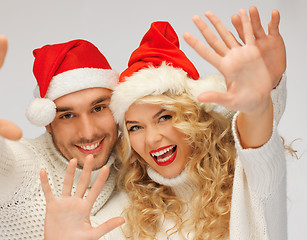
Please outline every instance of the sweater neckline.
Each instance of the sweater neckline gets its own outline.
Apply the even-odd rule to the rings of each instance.
[[[171,187],[175,194],[181,199],[185,201],[189,201],[191,198],[196,189],[196,187],[192,182],[192,180],[188,177],[187,173],[187,169],[185,169],[177,176],[173,178],[166,178],[164,177],[152,168],[152,167],[148,166],[147,169],[148,176],[154,181],[160,184]]]

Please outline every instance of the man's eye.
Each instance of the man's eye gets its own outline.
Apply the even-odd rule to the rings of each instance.
[[[64,115],[63,115],[59,118],[64,119],[70,119],[75,115],[71,114],[66,114]]]
[[[128,132],[133,132],[138,130],[142,128],[141,127],[137,125],[133,126],[131,126],[128,130]]]
[[[164,115],[160,117],[159,120],[160,121],[166,121],[172,118],[172,116],[170,115]]]
[[[105,108],[102,106],[98,106],[94,108],[93,111],[94,112],[99,112],[103,110]]]

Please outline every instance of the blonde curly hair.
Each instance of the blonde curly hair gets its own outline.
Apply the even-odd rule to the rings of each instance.
[[[186,135],[188,144],[192,146],[193,152],[188,161],[185,169],[196,186],[196,190],[190,201],[192,214],[190,220],[181,219],[184,212],[184,202],[176,196],[170,187],[159,184],[150,179],[147,173],[147,163],[130,147],[128,132],[123,122],[121,126],[122,130],[117,146],[117,152],[120,160],[118,184],[119,188],[126,191],[132,203],[124,212],[127,224],[123,230],[128,239],[156,239],[156,234],[160,229],[163,219],[170,218],[177,222],[175,226],[167,231],[168,238],[177,231],[184,238],[182,231],[186,226],[193,230],[194,239],[227,239],[229,235],[229,227],[232,191],[234,172],[234,160],[236,155],[230,122],[220,114],[213,112],[206,113],[199,105],[186,94],[176,95],[167,92],[157,96],[145,96],[136,102],[156,104],[174,113],[172,120],[173,126]]]

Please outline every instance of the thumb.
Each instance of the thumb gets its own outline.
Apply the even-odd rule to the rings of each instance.
[[[115,217],[111,219],[102,224],[97,227],[93,229],[93,239],[98,239],[109,232],[123,224],[125,221],[123,217]]]
[[[4,62],[5,57],[7,52],[7,45],[8,47],[7,38],[5,36],[1,35],[0,36],[0,66],[1,68]]]
[[[8,139],[13,140],[19,140],[22,136],[22,130],[16,125],[14,123],[4,119],[0,119],[0,136],[1,136]]]
[[[200,94],[197,98],[198,101],[204,103],[215,103],[226,107],[228,104],[230,99],[229,98],[228,94],[226,93],[219,92],[215,91],[207,91],[209,92],[204,92]]]

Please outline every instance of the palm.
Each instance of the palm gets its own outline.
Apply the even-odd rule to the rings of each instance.
[[[197,99],[202,102],[214,102],[222,105],[229,109],[235,110],[247,113],[258,110],[255,108],[264,107],[268,102],[268,96],[272,88],[272,84],[269,73],[262,56],[261,52],[257,46],[253,35],[253,31],[246,12],[242,11],[241,13],[244,38],[247,42],[243,47],[238,43],[221,22],[213,13],[205,13],[223,40],[218,39],[213,32],[201,18],[195,16],[194,22],[197,26],[212,49],[203,44],[190,34],[185,34],[184,37],[188,44],[193,48],[206,60],[218,69],[222,73],[225,78],[227,86],[227,93],[211,92],[206,92],[201,94]]]
[[[90,177],[94,162],[93,156],[89,155],[84,165],[80,180],[75,193],[73,197],[71,194],[75,170],[77,165],[76,159],[70,160],[66,173],[63,185],[63,189],[61,197],[55,197],[52,192],[47,177],[46,171],[42,169],[40,174],[42,187],[46,200],[46,213],[44,231],[45,240],[58,240],[56,239],[69,240],[71,239],[78,240],[99,239],[100,237],[124,223],[124,219],[120,217],[116,217],[109,220],[97,227],[92,227],[90,220],[90,212],[95,201],[101,191],[108,176],[109,171],[108,167],[103,167],[100,172],[98,177],[88,193],[86,197],[84,197],[87,188],[90,181]]]
[[[67,198],[56,199],[48,204],[46,208],[45,229],[57,229],[57,232],[62,235],[54,238],[57,239],[90,239],[92,227],[90,222],[89,215],[90,210],[91,206],[81,198],[71,197],[65,197]],[[62,233],[66,233],[63,237]]]
[[[255,44],[260,51],[264,61],[268,69],[272,81],[272,85],[275,87],[278,83],[286,69],[286,50],[284,42],[282,37],[279,32],[279,28],[280,16],[278,10],[273,10],[271,20],[268,26],[268,34],[266,34],[261,24],[260,17],[258,11],[256,7],[251,7],[249,11],[250,12],[251,22],[254,34],[255,40]],[[237,14],[232,16],[232,22],[241,40],[245,43],[245,41],[241,17]]]
[[[244,45],[246,46],[232,48],[221,60],[219,66],[217,66],[218,70],[224,75],[227,87],[227,94],[218,94],[214,93],[210,94],[204,94],[199,98],[204,101],[211,101],[218,102],[229,109],[238,110],[242,112],[248,112],[254,110],[263,99],[263,97],[268,95],[272,87],[270,83],[267,79],[269,78],[267,68],[266,70],[265,64],[257,47],[253,45]],[[263,69],[260,72],[259,69]]]
[[[281,35],[275,36],[267,36],[263,38],[259,39],[256,39],[256,45],[259,49],[262,55],[269,72],[272,80],[275,82],[280,80],[280,76],[285,72],[286,66],[286,55],[285,46],[282,38]]]

